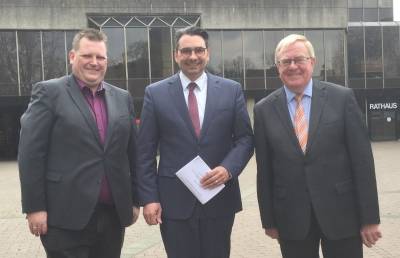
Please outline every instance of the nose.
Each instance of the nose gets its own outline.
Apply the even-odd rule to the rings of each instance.
[[[97,57],[95,55],[91,57],[90,60],[90,64],[95,65],[99,64],[98,63]]]
[[[289,63],[288,68],[292,69],[293,68],[297,68],[297,63],[296,65],[295,60],[290,60],[290,65]]]
[[[192,50],[189,56],[190,59],[197,59],[198,57],[195,52],[196,51]]]

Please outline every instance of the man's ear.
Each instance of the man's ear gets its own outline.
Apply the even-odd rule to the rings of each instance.
[[[72,50],[70,51],[68,57],[69,55],[69,64],[73,64],[76,54],[74,50]]]

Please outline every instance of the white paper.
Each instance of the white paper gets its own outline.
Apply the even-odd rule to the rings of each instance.
[[[195,196],[202,204],[206,203],[222,190],[226,186],[223,184],[211,189],[206,189],[201,186],[200,180],[207,172],[211,170],[208,166],[200,156],[196,156],[193,160],[188,163],[177,172],[176,175]]]

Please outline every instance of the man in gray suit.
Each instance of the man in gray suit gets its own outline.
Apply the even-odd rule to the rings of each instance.
[[[369,139],[361,113],[351,90],[331,83],[317,81],[312,79],[313,69],[316,61],[312,45],[304,36],[292,34],[281,40],[276,49],[275,58],[280,77],[284,85],[256,104],[254,110],[254,124],[257,167],[257,182],[258,198],[262,224],[266,234],[272,238],[279,239],[282,255],[286,258],[317,258],[320,241],[324,257],[337,258],[362,258],[362,242],[370,248],[381,236],[378,224],[380,223],[373,157]]]
[[[229,258],[230,248],[230,237],[235,214],[242,209],[238,177],[253,153],[253,136],[244,98],[240,84],[230,80],[215,76],[205,71],[209,56],[207,32],[198,28],[190,27],[176,32],[176,42],[175,59],[181,70],[178,74],[146,87],[138,140],[138,175],[140,203],[144,206],[143,213],[148,224],[154,225],[159,223],[163,240],[168,257],[175,258]],[[177,177],[175,173],[198,155],[212,168],[201,180],[204,188],[213,188],[225,183],[225,188],[203,206]],[[157,169],[156,155],[158,145],[160,153],[159,165]]]
[[[75,35],[69,56],[72,67],[72,75],[37,83],[33,88],[30,104],[21,119],[21,133],[18,160],[20,174],[23,212],[27,214],[28,223],[31,233],[41,237],[48,258],[119,258],[124,236],[124,228],[135,222],[139,213],[134,165],[136,138],[133,104],[129,93],[103,81],[107,66],[106,34],[89,28],[80,32]]]

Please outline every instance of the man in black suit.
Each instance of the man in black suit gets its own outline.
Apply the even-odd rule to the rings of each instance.
[[[69,56],[72,67],[72,75],[37,83],[33,88],[30,104],[21,119],[21,133],[18,160],[20,174],[23,212],[26,213],[31,233],[40,236],[48,258],[119,258],[124,236],[124,228],[135,222],[139,213],[134,166],[136,138],[133,104],[129,93],[103,81],[107,66],[106,34],[89,28],[80,32],[75,35]]]
[[[239,83],[213,75],[204,71],[209,59],[208,33],[200,28],[190,27],[177,31],[176,40],[175,60],[182,71],[170,77],[147,87],[145,94],[138,140],[138,177],[140,202],[144,206],[143,213],[147,223],[151,225],[160,224],[161,233],[168,257],[175,258],[227,258],[230,254],[230,237],[235,215],[242,209],[238,178],[253,153],[253,134],[241,87]],[[211,169],[202,179],[203,188],[212,188],[225,183],[225,188],[206,204],[201,204],[183,183],[178,178],[175,173],[198,155],[206,162]],[[158,168],[156,157],[159,146],[160,156]]]
[[[381,236],[378,224],[380,223],[377,192],[372,151],[366,128],[352,90],[330,83],[317,81],[312,79],[314,65],[316,61],[312,45],[304,36],[292,34],[281,40],[276,49],[275,58],[280,77],[284,85],[256,104],[254,110],[254,122],[257,168],[257,191],[262,224],[266,234],[273,238],[279,239],[282,255],[286,258],[318,258],[319,242],[325,257],[336,258],[362,258],[362,242],[370,248]]]

